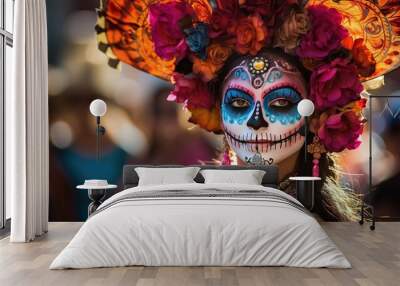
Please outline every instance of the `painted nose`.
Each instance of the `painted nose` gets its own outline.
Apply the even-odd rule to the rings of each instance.
[[[268,122],[265,121],[262,113],[261,106],[260,102],[258,101],[256,104],[255,110],[254,111],[247,123],[247,126],[252,128],[255,130],[257,130],[261,128],[262,127],[269,127]]]

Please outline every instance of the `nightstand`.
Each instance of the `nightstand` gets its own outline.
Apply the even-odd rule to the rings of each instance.
[[[312,211],[314,207],[315,201],[315,186],[317,182],[321,180],[321,178],[319,177],[312,177],[302,176],[304,177],[298,176],[300,177],[290,177],[289,179],[296,182],[296,197],[308,210]]]
[[[108,181],[102,180],[85,180],[85,183],[76,187],[78,189],[85,189],[88,191],[88,195],[90,199],[92,201],[89,205],[88,208],[88,216],[90,216],[100,205],[105,196],[107,191],[113,189],[117,188],[117,185],[111,185],[106,182]]]

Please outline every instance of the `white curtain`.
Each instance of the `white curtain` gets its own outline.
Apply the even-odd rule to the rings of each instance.
[[[6,100],[6,187],[11,189],[11,231],[10,242],[28,242],[48,231],[48,176],[49,170],[48,163],[48,79],[47,44],[47,32],[45,0],[16,0],[15,4],[14,33],[14,46],[13,50],[14,64],[12,88],[13,92]]]

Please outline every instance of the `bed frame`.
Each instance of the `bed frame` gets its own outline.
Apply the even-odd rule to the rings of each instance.
[[[262,183],[263,186],[278,188],[278,170],[277,166],[229,166],[207,165],[190,165],[198,167],[202,169],[210,169],[233,170],[246,170],[251,169],[262,170],[267,171],[263,178]],[[139,179],[138,175],[135,170],[136,167],[145,167],[154,168],[161,167],[166,168],[175,167],[186,167],[182,165],[125,165],[123,168],[123,189],[131,188],[137,186]],[[204,179],[200,173],[195,177],[195,181],[199,183],[203,183]]]

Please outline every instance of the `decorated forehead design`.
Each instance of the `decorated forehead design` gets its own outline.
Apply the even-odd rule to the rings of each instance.
[[[249,80],[254,88],[257,89],[261,88],[265,82],[269,83],[273,83],[282,78],[284,73],[299,73],[298,69],[286,61],[282,59],[277,58],[269,57],[265,55],[262,55],[243,60],[239,65],[234,67],[224,80],[226,80],[232,76],[232,75],[236,78],[243,80]]]
[[[256,57],[250,60],[248,64],[248,69],[252,76],[252,84],[255,89],[260,88],[264,83],[264,76],[263,76],[268,70],[270,66],[270,62],[266,57],[260,56],[262,57]]]
[[[251,74],[254,75],[261,75],[267,72],[268,69],[270,65],[269,61],[266,57],[262,56],[258,57],[258,56],[250,60],[248,64],[248,68]]]

